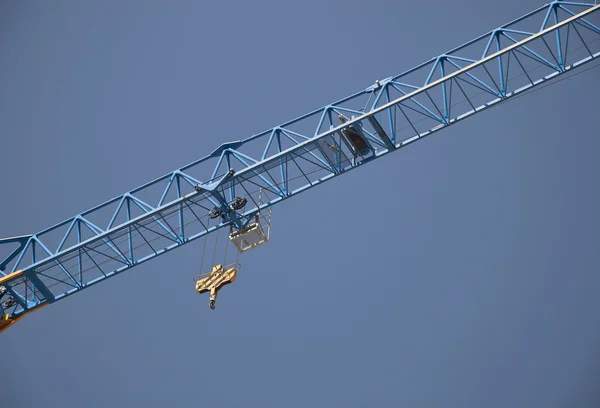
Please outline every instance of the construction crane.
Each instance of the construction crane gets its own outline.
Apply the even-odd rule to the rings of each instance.
[[[223,144],[204,157],[102,204],[35,234],[2,239],[1,247],[12,246],[0,264],[0,331],[5,329],[27,314],[58,301],[183,245],[226,227],[237,254],[264,244],[269,238],[271,206],[422,139],[488,108],[519,97],[578,68],[600,56],[600,4],[554,1],[401,74],[378,80],[359,92],[248,138]],[[239,263],[228,265],[219,264],[197,279],[196,290],[201,293],[210,292],[210,307],[214,308],[217,291],[236,280]]]

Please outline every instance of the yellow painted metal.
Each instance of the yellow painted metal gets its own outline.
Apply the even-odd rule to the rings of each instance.
[[[196,278],[196,291],[201,294],[208,292],[210,293],[209,305],[211,309],[215,309],[215,303],[217,294],[220,289],[229,284],[234,282],[237,276],[237,272],[241,266],[238,262],[227,266],[219,265],[214,266],[211,272],[207,274],[198,275]]]
[[[24,274],[22,270],[21,270],[14,272],[0,278],[0,286],[7,282],[17,278]]]
[[[7,314],[6,314],[0,318],[0,333],[4,331],[10,327],[19,320],[28,314],[29,314],[46,306],[48,304],[44,304],[39,307],[31,311],[24,313],[17,317],[13,318],[12,318]]]
[[[2,332],[7,329],[19,319],[10,318],[8,314],[5,314],[0,321],[0,332]]]
[[[16,318],[12,318],[7,314],[0,318],[0,333],[5,330],[17,321],[25,315],[20,316]],[[6,283],[23,275],[23,271],[20,270],[7,275],[0,278],[0,286]]]

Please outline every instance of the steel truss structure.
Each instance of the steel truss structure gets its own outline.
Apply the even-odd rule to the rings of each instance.
[[[366,89],[297,118],[243,140],[223,144],[207,156],[87,211],[36,234],[2,240],[1,244],[16,246],[0,264],[0,284],[3,312],[11,319],[16,319],[31,311],[59,300],[223,227],[241,228],[249,224],[258,212],[281,201],[403,147],[564,74],[600,56],[600,4],[555,1],[401,74],[377,81]],[[245,198],[248,202],[242,209],[235,205],[235,198]],[[258,196],[262,190],[271,198],[261,201]]]

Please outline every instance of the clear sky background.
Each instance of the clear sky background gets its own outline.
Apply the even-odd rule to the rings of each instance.
[[[274,207],[272,242],[239,258],[243,265],[238,280],[220,293],[216,311],[209,311],[207,297],[194,293],[192,277],[198,273],[203,242],[199,240],[24,318],[0,337],[0,406],[5,407],[424,407],[600,407],[600,250],[599,73],[596,69],[472,117],[425,140]],[[0,134],[2,138],[0,224],[2,237],[34,233],[199,158],[224,142],[244,138],[369,86],[376,79],[392,76],[543,5],[539,0],[484,1],[212,1],[48,1],[0,2]]]

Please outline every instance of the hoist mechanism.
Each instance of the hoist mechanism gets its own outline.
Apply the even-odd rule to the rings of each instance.
[[[195,282],[195,289],[199,294],[210,293],[209,302],[210,309],[214,311],[217,294],[223,287],[234,282],[241,265],[238,261],[239,254],[255,248],[269,241],[270,231],[271,209],[267,208],[264,213],[258,212],[248,224],[241,228],[237,228],[234,224],[230,224],[228,239],[225,243],[224,249],[223,262],[215,265],[216,252],[219,247],[219,231],[217,230],[212,260],[213,266],[211,271],[207,273],[202,273],[206,251],[206,245],[208,236],[206,237],[200,267],[201,273],[194,278]],[[242,210],[247,203],[246,197],[237,197],[229,206],[229,210],[232,211]],[[227,250],[230,243],[236,248],[235,260],[231,263],[227,264]],[[257,207],[261,207],[263,203],[262,197],[267,195],[266,192],[260,191],[257,204]]]
[[[359,127],[355,125],[351,125],[341,130],[343,137],[341,138],[345,144],[355,157],[360,156],[364,157],[370,154],[373,150],[371,145]],[[342,124],[347,123],[347,118],[343,114],[339,114],[338,118]]]

